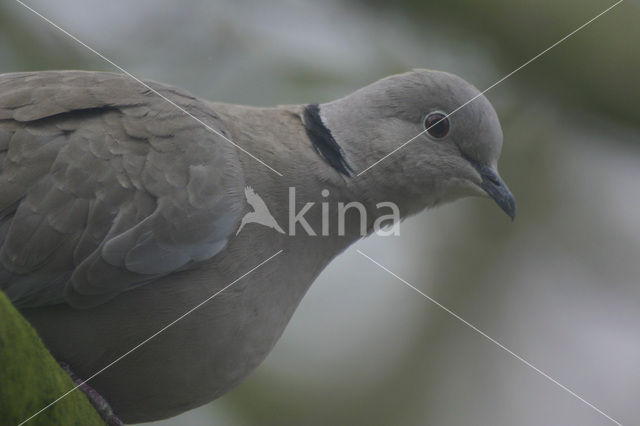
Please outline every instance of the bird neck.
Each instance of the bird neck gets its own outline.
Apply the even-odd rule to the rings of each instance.
[[[293,234],[297,237],[314,234],[310,236],[323,236],[322,224],[328,225],[330,234],[337,230],[338,224],[333,214],[338,202],[354,198],[348,179],[333,170],[318,154],[308,139],[303,121],[304,106],[286,106],[274,108],[259,108],[226,104],[212,103],[211,106],[227,125],[227,130],[232,141],[250,154],[238,150],[238,158],[244,174],[245,185],[251,187],[255,193],[263,199],[270,212],[287,236]],[[345,222],[345,234],[352,236],[350,240],[357,238],[351,231],[351,222]],[[328,220],[326,215],[327,203],[329,205]],[[262,165],[256,158],[269,166]],[[308,223],[311,231],[303,224]],[[339,244],[349,244],[346,240]],[[303,214],[300,212],[309,205]],[[253,208],[248,206],[249,212]]]

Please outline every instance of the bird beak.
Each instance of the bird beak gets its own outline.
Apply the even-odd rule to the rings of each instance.
[[[483,189],[512,220],[514,220],[516,213],[516,202],[513,195],[496,170],[488,166],[480,164],[473,164],[476,169],[482,177],[482,181],[479,186]]]

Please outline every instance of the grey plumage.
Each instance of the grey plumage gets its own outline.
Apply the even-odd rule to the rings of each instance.
[[[241,193],[244,183],[233,148],[193,120],[184,120],[184,114],[135,82],[113,74],[68,72],[4,75],[0,80],[0,117],[4,133],[1,142],[6,151],[0,183],[0,200],[5,218],[10,217],[10,224],[0,254],[4,272],[14,276],[4,290],[18,306],[36,306],[66,301],[79,308],[101,303],[121,292],[188,265],[192,262],[210,258],[223,248],[241,211],[234,195]],[[199,100],[180,91],[156,84],[155,88],[225,132],[221,120]],[[59,274],[68,275],[64,293],[60,290],[45,301],[43,292]]]
[[[82,377],[89,376],[281,248],[284,253],[91,381],[113,406],[115,412],[128,423],[169,417],[223,395],[253,370],[273,347],[308,287],[329,261],[361,236],[355,217],[348,218],[344,236],[312,237],[301,231],[292,236],[259,225],[239,232],[240,218],[249,210],[243,192],[248,185],[264,198],[278,224],[288,223],[289,186],[295,186],[300,201],[361,201],[370,213],[366,229],[371,229],[378,201],[395,201],[404,217],[431,206],[465,196],[490,194],[512,215],[512,197],[495,171],[503,139],[499,122],[489,102],[483,96],[451,118],[451,134],[439,141],[424,135],[359,178],[340,172],[335,165],[346,164],[358,172],[422,130],[425,115],[433,111],[450,111],[477,94],[477,90],[459,78],[446,73],[418,70],[378,81],[339,100],[320,105],[317,113],[340,152],[339,162],[332,165],[324,152],[319,153],[308,138],[309,130],[304,121],[305,106],[257,108],[207,102],[178,89],[152,82],[152,87],[286,176],[282,179],[138,83],[118,74],[74,71],[0,74],[0,286],[33,324],[55,356],[70,365]],[[308,222],[318,227],[322,220],[320,210],[307,213]],[[321,196],[321,188],[331,191],[328,199]],[[330,228],[336,230],[336,218],[331,217]]]

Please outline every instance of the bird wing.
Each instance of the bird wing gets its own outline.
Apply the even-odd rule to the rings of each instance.
[[[137,82],[119,74],[88,72],[62,71],[6,74],[0,77],[0,286],[18,306],[29,307],[66,302],[78,307],[87,307],[102,303],[122,292],[214,256],[222,250],[236,226],[242,211],[244,179],[235,147]],[[222,134],[227,132],[220,118],[202,101],[183,91],[157,83],[148,82],[150,86]]]

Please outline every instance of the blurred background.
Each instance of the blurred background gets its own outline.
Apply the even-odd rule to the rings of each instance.
[[[517,360],[356,253],[357,247],[622,423],[640,425],[640,52],[640,3],[628,0],[487,94],[500,116],[505,136],[500,170],[519,202],[519,215],[513,224],[487,199],[467,199],[403,221],[400,237],[369,237],[336,259],[311,288],[278,345],[261,367],[235,390],[211,404],[154,425],[608,425],[612,422]],[[336,98],[384,76],[414,68],[432,68],[456,73],[482,90],[613,3],[605,0],[462,0],[332,1],[288,0],[284,1],[126,0],[24,0],[33,7],[135,75],[176,85],[211,100],[258,105],[321,102]],[[12,0],[0,3],[0,72],[48,69],[116,70]]]

